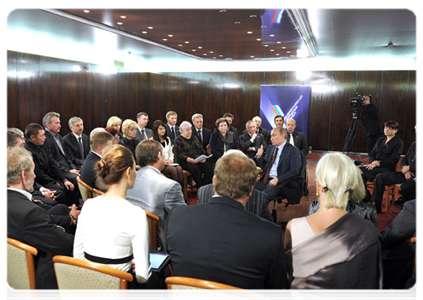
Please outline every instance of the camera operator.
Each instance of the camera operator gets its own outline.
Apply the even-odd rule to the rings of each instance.
[[[370,154],[378,138],[382,136],[382,128],[379,121],[379,112],[375,105],[372,102],[372,97],[369,93],[369,95],[364,95],[360,100],[360,97],[357,97],[350,102],[362,100],[359,104],[355,106],[360,116],[362,123],[368,150],[369,155]]]

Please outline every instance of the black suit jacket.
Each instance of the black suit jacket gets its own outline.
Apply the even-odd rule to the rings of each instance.
[[[208,144],[209,146],[211,134],[211,130],[208,129],[204,127],[202,127],[202,133],[203,137],[202,144],[205,151],[206,151],[207,147]],[[197,130],[194,126],[192,126],[192,130],[193,134],[197,136],[200,140],[201,141],[199,134]]]
[[[91,187],[96,188],[96,182],[97,176],[95,170],[94,172],[94,167],[98,161],[102,160],[101,159],[98,155],[90,151],[86,159],[85,160],[80,173],[80,178],[87,184]]]
[[[72,255],[74,236],[66,233],[59,227],[54,225],[47,211],[31,202],[23,194],[9,189],[7,193],[8,201],[7,209],[8,213],[8,221],[7,234],[9,238],[13,238],[30,245],[38,249],[38,254],[35,258],[36,266],[36,289],[48,289],[57,288],[57,286],[52,259],[53,255]]]
[[[144,128],[144,131],[147,137],[147,139],[149,139],[153,137],[153,132],[152,130],[148,128]],[[140,130],[137,126],[136,137],[139,141],[141,141],[145,139],[142,135]]]
[[[305,137],[305,134],[294,130],[292,134],[293,136],[295,146],[304,154],[304,157],[306,157],[308,153],[308,144]],[[287,132],[288,134],[287,141],[289,142],[291,133]]]
[[[264,152],[267,148],[265,138],[262,134],[258,133],[256,138],[253,143],[252,141],[251,143],[251,138],[249,132],[245,132],[239,136],[239,142],[240,148],[249,158],[254,159],[257,153],[257,151],[263,144]],[[248,151],[249,146],[250,147],[255,147],[256,151]]]
[[[281,228],[277,225],[245,211],[243,206],[238,201],[219,196],[213,198],[209,203],[191,206],[179,206],[174,208],[168,217],[167,224],[167,251],[171,257],[173,271],[176,276],[182,276],[191,277],[214,281],[243,288],[254,289],[275,288],[279,289],[285,288],[286,278],[285,255]]]
[[[171,140],[172,146],[174,143],[175,139],[179,137],[181,134],[179,128],[179,126],[177,125],[173,126],[175,127],[175,135],[172,134],[170,126],[167,123],[166,125],[167,129],[167,133]]]
[[[82,156],[81,149],[78,141],[73,133],[71,132],[63,137],[63,145],[65,153],[67,157],[72,163],[74,165],[78,168],[80,168],[83,164],[84,160],[87,156],[90,151],[90,147],[89,138],[86,134],[82,134],[83,154],[83,158]]]
[[[410,145],[409,149],[406,154],[401,161],[401,167],[404,166],[409,166],[411,172],[415,175],[416,175],[416,142],[414,142]]]
[[[61,168],[65,173],[69,172],[69,170],[74,169],[76,169],[76,167],[70,159],[71,158],[67,157],[65,153],[62,153],[53,136],[48,130],[45,130],[45,133],[46,139],[42,147],[42,150],[49,154],[59,165]],[[65,148],[63,138],[59,135],[58,134],[60,142],[64,151]]]
[[[224,152],[224,143],[221,139],[221,135],[219,131],[218,131],[211,133],[210,142],[210,151],[212,155],[211,160],[212,162],[216,162],[219,158],[223,156]],[[234,132],[233,135],[233,142],[229,145],[231,146],[225,150],[235,149],[238,149],[238,146],[237,137]],[[231,132],[226,133],[230,135]]]
[[[385,144],[387,137],[382,137],[377,140],[376,143],[369,156],[369,162],[376,160],[380,161],[380,168],[386,168],[392,170],[390,171],[395,171],[396,165],[403,151],[404,145],[403,141],[396,136],[395,136],[386,144]]]
[[[265,193],[254,189],[245,207],[245,210],[272,222],[273,222],[272,216],[269,211],[268,203],[268,199]],[[213,184],[209,184],[199,188],[197,194],[198,200],[198,204],[205,203],[209,203],[212,198],[214,194],[214,188]]]

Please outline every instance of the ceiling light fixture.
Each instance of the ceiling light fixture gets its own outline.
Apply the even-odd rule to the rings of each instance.
[[[123,25],[123,23],[121,22],[117,22],[117,25]]]
[[[143,34],[147,34],[149,32],[145,31],[142,31]]]
[[[173,37],[173,34],[168,34],[168,37]]]
[[[124,15],[123,15],[121,16],[120,17],[120,18],[125,19],[128,17]]]
[[[236,21],[235,20],[234,25],[240,25],[242,23],[240,21]]]
[[[276,51],[274,49],[270,49],[271,53],[272,52]]]
[[[146,27],[151,30],[155,28],[151,26],[148,26],[150,27]]]
[[[272,37],[276,36],[273,34],[268,35],[271,37]]]
[[[250,14],[250,18],[257,18],[257,15],[253,15],[255,14],[251,15]]]
[[[213,54],[215,52],[213,51],[209,51],[210,54]]]
[[[247,34],[253,34],[253,32],[251,31],[247,31]]]
[[[260,41],[261,41],[261,38],[258,38],[255,40]]]
[[[294,24],[303,41],[306,46],[310,56],[313,57],[317,56],[318,50],[317,45],[312,31],[310,25],[308,21],[306,10],[302,9],[287,9],[286,11]]]
[[[163,41],[167,41],[169,39],[163,38]]]
[[[203,47],[202,46],[198,46],[198,49],[202,49]]]
[[[193,52],[197,51],[195,50],[197,49],[192,49]]]
[[[90,13],[90,10],[83,10],[84,13]]]
[[[179,47],[183,47],[183,44],[178,44]]]
[[[187,44],[191,43],[188,41],[183,42],[186,44]]]
[[[227,11],[223,9],[218,12],[220,13],[226,13]]]

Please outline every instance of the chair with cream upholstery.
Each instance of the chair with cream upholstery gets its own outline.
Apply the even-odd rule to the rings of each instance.
[[[93,193],[93,188],[87,184],[78,176],[76,179],[77,181],[79,190],[82,197],[83,201],[85,201],[88,199],[93,197],[92,191]]]
[[[7,238],[7,280],[11,287],[17,289],[35,289],[35,269],[34,258],[38,253],[37,249],[31,246],[14,239]]]
[[[202,300],[200,299],[229,300],[254,299],[260,300],[269,299],[266,295],[240,288],[224,284],[206,280],[184,277],[171,276],[166,279],[167,288],[169,296],[169,300]]]
[[[55,272],[59,289],[127,289],[127,282],[132,282],[133,276],[127,272],[121,271],[105,265],[93,262],[86,261],[67,256],[56,255],[53,258]]]
[[[95,188],[93,188],[92,191],[92,195],[93,197],[97,197],[102,195],[105,193],[103,192],[102,191]]]

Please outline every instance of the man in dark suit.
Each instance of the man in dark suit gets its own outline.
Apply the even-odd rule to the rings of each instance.
[[[235,135],[236,140],[238,141],[238,133],[237,128],[233,127],[232,124],[234,119],[234,115],[228,112],[225,112],[222,117],[226,119],[227,120],[229,124],[229,128],[228,129],[229,131],[234,133]],[[216,128],[215,131],[217,130]],[[238,145],[238,142],[237,143]]]
[[[198,113],[197,113],[192,116],[192,124],[193,124],[192,128],[193,134],[197,136],[201,142],[205,151],[207,152],[207,147],[209,144],[211,135],[211,131],[208,129],[203,127],[203,115]]]
[[[35,173],[31,153],[21,148],[15,147],[8,150],[7,157],[7,166],[8,170],[7,183],[8,187],[7,196],[7,209],[8,217],[7,236],[37,248],[38,254],[35,259],[36,266],[35,271],[36,289],[57,289],[57,284],[52,259],[53,255],[72,255],[74,236],[64,232],[64,230],[53,223],[50,216],[46,210],[34,204],[31,200],[31,193],[34,183]]]
[[[103,150],[108,147],[112,145],[112,141],[113,137],[110,133],[106,132],[98,132],[93,135],[90,140],[91,150],[86,158],[82,167],[81,174],[80,178],[87,184],[91,187],[96,188],[102,191],[107,191],[108,187],[103,184],[101,180],[97,180],[96,172],[94,168],[97,162],[101,160]]]
[[[261,134],[263,135],[265,139],[266,145],[270,145],[271,144],[270,139],[270,133],[265,129],[261,127],[262,120],[259,116],[255,116],[252,120],[253,121],[256,123],[257,130],[257,134]]]
[[[298,181],[291,181],[282,188],[279,187],[283,182],[299,175],[302,167],[302,160],[300,151],[295,147],[288,143],[286,139],[287,131],[282,127],[275,127],[271,133],[271,139],[272,145],[268,147],[264,160],[259,160],[260,166],[264,172],[263,178],[257,182],[254,188],[267,194],[269,201],[271,201],[277,197],[282,196],[287,198],[289,203],[298,203],[301,195],[301,189]]]
[[[240,148],[248,157],[252,159],[257,163],[257,160],[263,156],[267,146],[265,141],[265,137],[261,134],[257,132],[256,122],[249,120],[246,124],[246,130],[248,131],[240,135],[239,140]]]
[[[401,167],[401,172],[387,172],[381,173],[376,175],[376,180],[371,200],[376,203],[376,207],[381,209],[381,204],[385,187],[390,185],[397,184],[401,184],[401,188],[402,198],[400,201],[396,201],[396,203],[401,203],[406,201],[416,199],[416,187],[415,183],[416,175],[416,142],[413,142],[410,147],[406,154],[402,159],[400,163]]]
[[[304,157],[306,157],[308,153],[308,146],[304,133],[299,132],[295,130],[296,128],[296,121],[293,119],[288,119],[286,122],[286,127],[288,134],[287,141],[292,145],[298,148],[304,155]]]
[[[144,140],[145,139],[149,139],[153,137],[153,132],[151,129],[147,128],[146,127],[149,121],[149,117],[147,113],[143,112],[139,112],[137,115],[137,133],[136,138],[140,141]]]
[[[167,125],[166,123],[167,128],[167,132],[169,137],[170,137],[172,145],[174,144],[175,139],[179,137],[181,134],[180,129],[179,131],[179,126],[176,125],[177,121],[177,113],[174,111],[169,111],[166,113]]]
[[[245,211],[245,206],[252,192],[253,186],[257,178],[257,169],[255,163],[239,151],[230,150],[221,158],[217,162],[214,174],[213,183],[215,190],[215,195],[209,203],[192,206],[178,206],[173,209],[168,217],[167,228],[167,251],[170,255],[173,269],[175,275],[197,278],[214,281],[246,289],[281,289],[286,287],[286,280],[285,254],[281,228],[277,225]]]
[[[32,153],[35,166],[36,181],[41,185],[56,193],[54,194],[56,201],[69,205],[74,204],[79,204],[74,184],[66,178],[66,174],[62,170],[57,163],[51,156],[46,154],[42,149],[42,147],[46,139],[43,127],[40,124],[32,123],[26,127],[25,132],[26,141],[25,148]]]
[[[44,116],[42,121],[45,129],[45,135],[46,139],[44,144],[42,150],[52,157],[59,165],[61,169],[65,174],[66,178],[74,184],[76,184],[76,178],[79,174],[79,170],[77,168],[70,159],[70,158],[66,156],[64,149],[64,144],[63,139],[59,134],[61,127],[60,114],[53,112],[49,112]]]
[[[77,116],[70,118],[68,124],[71,132],[63,137],[63,143],[64,150],[66,155],[73,165],[75,165],[77,169],[80,169],[83,163],[89,152],[90,148],[89,141],[89,137],[83,133],[83,120]]]

